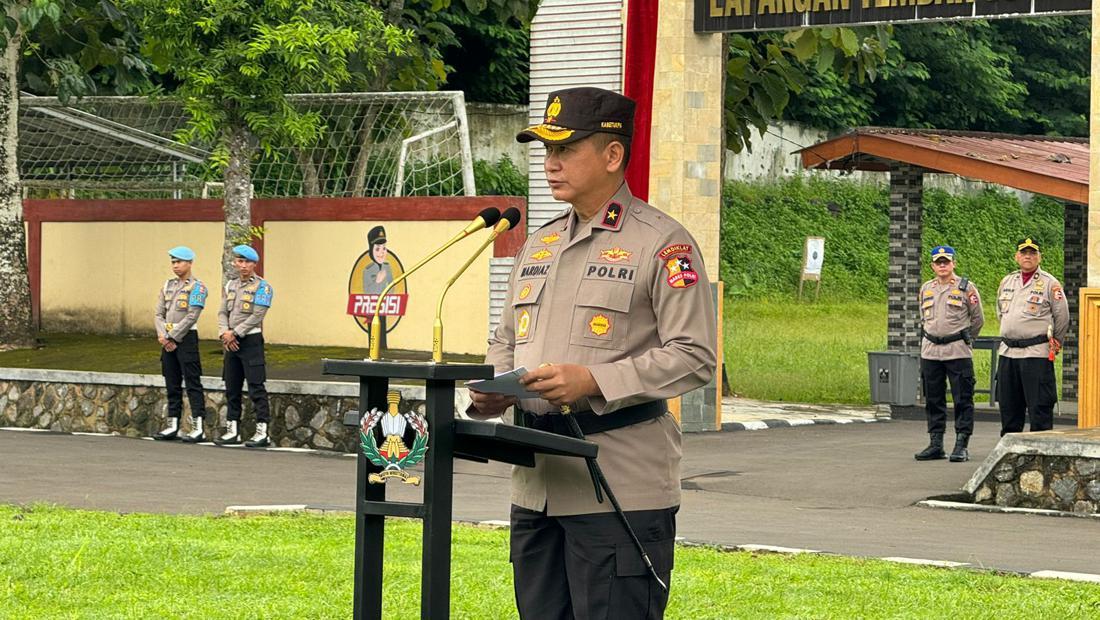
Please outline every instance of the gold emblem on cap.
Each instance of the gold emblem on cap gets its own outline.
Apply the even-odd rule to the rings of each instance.
[[[555,97],[553,101],[549,105],[546,110],[545,123],[550,124],[554,123],[556,121],[556,117],[561,113],[562,107],[560,97]]]

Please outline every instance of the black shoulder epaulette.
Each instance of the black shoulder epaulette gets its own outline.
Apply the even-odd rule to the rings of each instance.
[[[959,291],[965,292],[969,285],[969,281],[968,277],[964,277],[960,280],[958,288],[961,290]]]

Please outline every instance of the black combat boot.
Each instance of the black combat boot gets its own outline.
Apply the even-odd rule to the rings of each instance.
[[[957,433],[955,446],[949,458],[950,462],[965,462],[969,460],[968,445],[970,434],[968,433]]]
[[[942,433],[930,433],[930,443],[924,450],[914,455],[916,460],[921,461],[943,459],[946,455],[943,448],[943,440],[944,434]]]

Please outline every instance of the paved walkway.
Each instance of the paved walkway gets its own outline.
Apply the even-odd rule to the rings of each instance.
[[[845,424],[884,421],[890,419],[889,407],[863,407],[847,405],[824,405],[760,401],[743,398],[725,397],[723,401],[722,412],[722,427],[724,431],[739,430],[761,430],[769,428],[812,425],[817,424]]]
[[[809,549],[858,556],[918,558],[1025,572],[1051,570],[1100,574],[1100,520],[963,512],[918,507],[916,501],[958,493],[978,463],[915,462],[911,456],[926,441],[923,422],[895,421],[885,424],[812,425],[759,432],[690,434],[684,437],[683,504],[679,519],[679,534],[689,540],[726,545],[761,545]],[[354,459],[342,455],[220,448],[111,437],[0,430],[0,503],[48,502],[101,510],[179,513],[221,513],[230,505],[299,504],[351,509],[354,498]],[[457,464],[455,518],[475,521],[508,519],[508,466],[462,462]],[[997,425],[979,422],[972,445],[975,458],[983,458],[997,442]],[[392,498],[416,501],[420,490],[401,485],[390,485]]]

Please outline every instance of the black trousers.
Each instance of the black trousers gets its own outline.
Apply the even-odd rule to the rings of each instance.
[[[248,380],[248,392],[253,405],[257,422],[270,422],[269,399],[264,385],[266,377],[263,334],[259,333],[245,336],[238,339],[239,347],[237,351],[225,351],[223,367],[223,379],[226,385],[227,421],[240,421],[242,413],[242,389],[244,381]]]
[[[515,595],[520,618],[526,620],[658,620],[662,618],[669,597],[653,579],[617,516],[613,512],[548,518],[544,512],[536,512],[513,505],[511,509],[510,558],[513,568]],[[663,581],[669,585],[673,566],[676,508],[626,512],[628,519]]]
[[[929,433],[944,433],[946,426],[947,405],[946,396],[946,383],[950,384],[955,413],[954,424],[956,434],[973,434],[973,429],[975,377],[972,358],[948,360],[934,360],[922,358],[920,362],[924,396],[926,404],[927,426]]]
[[[198,334],[196,330],[190,330],[172,353],[162,349],[161,355],[162,373],[165,379],[168,405],[168,417],[181,418],[183,407],[183,384],[185,384],[193,418],[203,416],[205,412],[204,390],[201,381],[201,363],[198,345]]]
[[[1057,399],[1057,390],[1053,362],[1045,358],[1010,358],[1000,355],[998,370],[998,399],[1002,426],[1001,435],[1023,431],[1026,413],[1030,418],[1030,429],[1033,432],[1053,429],[1053,412]]]

